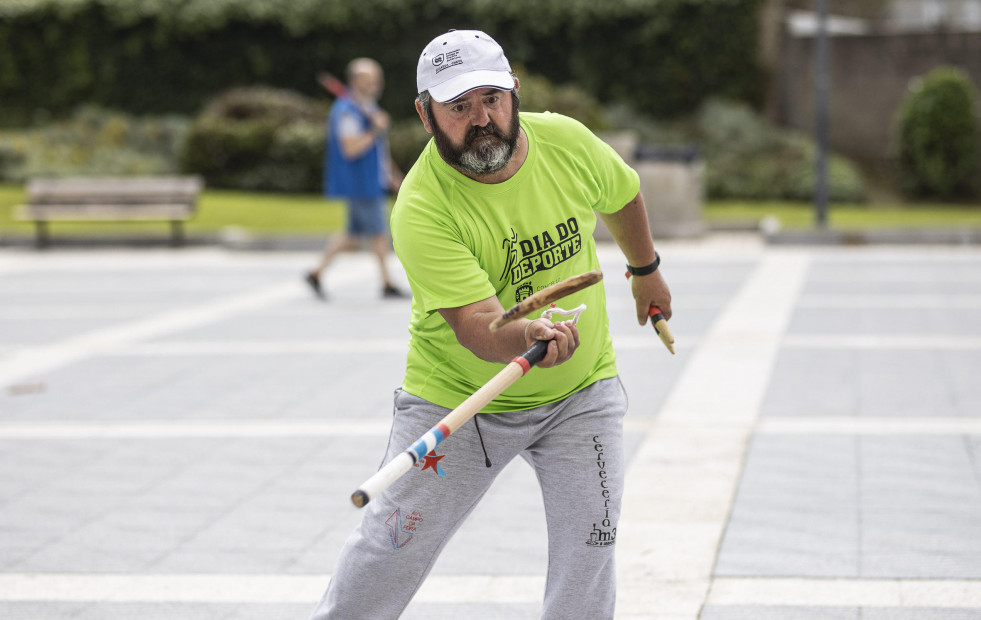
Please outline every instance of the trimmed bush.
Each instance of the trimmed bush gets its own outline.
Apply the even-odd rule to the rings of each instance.
[[[706,160],[706,192],[712,198],[767,200],[777,199],[806,201],[812,200],[816,192],[816,149],[811,139],[800,133],[784,130],[768,124],[746,105],[715,99],[704,104],[695,119],[694,136]],[[843,157],[833,155],[829,158],[828,179],[829,199],[836,202],[863,202],[866,198],[866,188],[861,174],[856,166]]]
[[[181,159],[181,167],[185,172],[201,174],[209,186],[239,189],[290,192],[321,192],[327,114],[329,109],[326,104],[289,91],[260,87],[233,89],[217,97],[206,106],[191,128]]]
[[[976,90],[967,74],[958,68],[943,66],[935,69],[914,83],[899,109],[896,124],[896,156],[902,189],[910,196],[939,198],[945,200],[978,196],[979,162],[981,158],[981,136],[977,117],[978,99]]]
[[[610,109],[615,126],[637,131],[641,143],[669,147],[683,147],[696,146],[705,166],[705,186],[707,197],[714,199],[779,200],[811,201],[816,191],[816,149],[812,140],[806,135],[772,126],[745,104],[729,100],[713,98],[701,106],[693,115],[675,122],[660,122],[634,114],[627,108],[620,106]],[[828,183],[830,199],[836,202],[863,202],[866,198],[866,186],[858,167],[846,158],[833,155],[829,161]]]

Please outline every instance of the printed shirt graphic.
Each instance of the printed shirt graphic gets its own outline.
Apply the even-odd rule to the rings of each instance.
[[[529,139],[528,157],[518,172],[506,182],[488,185],[471,180],[443,162],[431,140],[403,182],[392,216],[391,226],[396,253],[405,269],[413,291],[409,349],[403,389],[444,407],[454,408],[504,367],[481,360],[457,342],[455,334],[437,311],[441,308],[459,307],[496,295],[505,309],[534,292],[572,276],[599,268],[593,237],[597,212],[615,213],[636,196],[639,188],[639,176],[607,145],[579,122],[561,115],[522,113],[519,120]],[[488,405],[483,411],[496,412],[527,409],[557,401],[596,381],[617,375],[602,283],[560,300],[558,306],[567,309],[585,303],[588,307],[579,320],[580,346],[571,360],[554,369],[535,368]]]

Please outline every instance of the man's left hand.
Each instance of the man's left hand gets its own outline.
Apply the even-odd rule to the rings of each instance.
[[[670,319],[672,314],[671,303],[671,293],[660,271],[655,271],[650,274],[639,276],[632,276],[630,280],[632,292],[636,303],[637,320],[640,325],[645,325],[648,320],[650,306],[657,306],[666,320]]]

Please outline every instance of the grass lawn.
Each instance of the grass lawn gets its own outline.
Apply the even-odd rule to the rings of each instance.
[[[981,204],[969,205],[932,204],[925,203],[910,204],[830,204],[828,210],[828,228],[843,230],[875,229],[956,228],[960,227],[981,228]],[[814,205],[807,203],[720,201],[710,201],[704,207],[704,217],[709,224],[758,224],[763,217],[776,217],[783,230],[797,230],[814,228],[816,220]]]
[[[344,209],[342,203],[324,200],[321,195],[297,195],[216,190],[206,190],[200,198],[196,215],[186,226],[187,234],[216,233],[228,227],[235,227],[252,233],[321,235],[341,229],[344,224]],[[832,204],[829,209],[829,227],[842,230],[880,228],[949,228],[964,227],[981,228],[981,205],[913,204]],[[815,220],[813,205],[806,203],[771,202],[710,201],[704,205],[704,217],[710,225],[741,224],[757,225],[766,216],[777,217],[783,230],[813,229]],[[169,234],[169,228],[163,223],[65,223],[52,224],[52,233],[57,236],[66,233],[76,234],[123,235],[136,232],[152,234]],[[13,208],[24,201],[22,185],[0,184],[0,234],[32,237],[34,230],[32,223],[13,221]]]

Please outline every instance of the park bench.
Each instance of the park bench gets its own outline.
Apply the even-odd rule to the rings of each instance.
[[[35,179],[28,182],[26,189],[27,204],[19,205],[16,218],[22,221],[33,221],[36,226],[36,240],[38,247],[46,247],[50,242],[48,226],[52,221],[166,221],[171,223],[171,241],[173,245],[183,244],[183,223],[194,214],[197,198],[203,187],[203,180],[197,176],[171,176],[167,177],[107,177]]]

